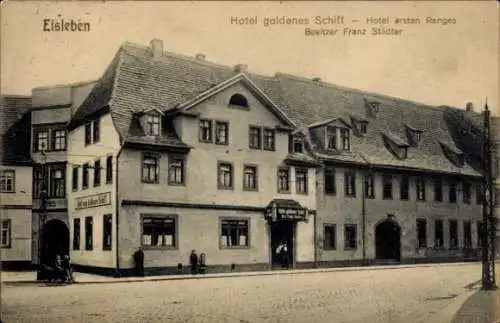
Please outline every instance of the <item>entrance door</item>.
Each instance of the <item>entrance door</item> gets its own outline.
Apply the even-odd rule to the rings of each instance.
[[[376,248],[376,259],[395,260],[400,261],[400,251],[401,247],[400,234],[400,228],[398,224],[394,221],[390,220],[385,220],[377,225],[375,230]]]
[[[273,268],[281,267],[281,260],[280,256],[276,253],[276,249],[283,240],[286,243],[287,249],[288,264],[290,268],[293,264],[294,247],[293,240],[296,222],[287,220],[281,220],[270,224],[271,242],[271,259]]]
[[[55,219],[49,221],[43,226],[43,230],[41,256],[41,263],[47,264],[54,261],[56,255],[69,255],[69,241],[70,237],[69,230],[65,223],[60,220]]]

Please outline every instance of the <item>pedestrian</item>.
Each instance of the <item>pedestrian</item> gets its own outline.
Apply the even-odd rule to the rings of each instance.
[[[71,266],[70,259],[69,255],[64,255],[62,263],[62,266],[65,272],[66,276],[66,282],[68,283],[72,283],[73,281]]]
[[[144,253],[141,247],[134,253],[134,257],[135,265],[136,275],[140,277],[144,276]]]
[[[282,268],[287,268],[288,266],[288,250],[286,242],[283,239],[280,244],[278,246],[276,250],[276,253],[280,262]]]
[[[198,272],[198,257],[195,250],[193,250],[191,251],[190,260],[191,274],[194,275],[196,275]]]

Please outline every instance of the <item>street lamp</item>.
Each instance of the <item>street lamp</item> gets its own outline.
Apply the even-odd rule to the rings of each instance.
[[[484,117],[483,159],[483,188],[484,192],[483,207],[483,231],[481,236],[482,238],[482,290],[491,290],[496,289],[495,276],[495,250],[496,226],[493,215],[493,207],[491,190],[492,188],[492,160],[491,145],[490,122],[490,112],[486,102],[485,106]]]
[[[47,192],[46,164],[46,158],[44,149],[42,149],[42,157],[40,162],[41,170],[41,177],[42,183],[40,189],[40,205],[38,221],[38,247],[37,254],[38,258],[37,277],[37,281],[44,280],[42,268],[42,258],[43,236],[43,232],[44,226],[47,216]]]

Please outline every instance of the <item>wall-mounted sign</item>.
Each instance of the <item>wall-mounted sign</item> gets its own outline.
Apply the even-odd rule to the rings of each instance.
[[[291,208],[277,207],[275,208],[268,208],[266,214],[268,218],[272,218],[274,220],[306,220],[307,218],[307,209],[303,208]]]
[[[108,192],[104,193],[93,195],[82,197],[75,199],[76,204],[75,209],[83,209],[102,206],[109,205],[111,204],[111,192]]]

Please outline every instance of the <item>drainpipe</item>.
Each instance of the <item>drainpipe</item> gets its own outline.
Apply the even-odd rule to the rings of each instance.
[[[120,272],[119,255],[119,212],[120,208],[119,201],[119,195],[118,191],[119,185],[118,180],[119,182],[119,158],[121,154],[123,147],[121,147],[116,157],[116,165],[115,170],[116,168],[115,191],[115,213],[116,241],[115,253],[116,259],[116,268],[115,277],[119,277],[121,276]]]
[[[363,172],[362,198],[362,208],[361,212],[362,220],[362,265],[365,266],[367,265],[366,252],[366,196],[365,196],[367,185],[367,180],[366,182],[367,177],[371,172],[371,168],[369,163],[367,159],[361,154],[360,153],[361,158],[365,161],[368,166],[368,170],[365,172]]]

